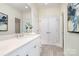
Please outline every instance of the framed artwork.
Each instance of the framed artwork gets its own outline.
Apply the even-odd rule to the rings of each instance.
[[[5,14],[0,12],[0,31],[8,31],[8,15]]]
[[[79,3],[69,3],[67,8],[68,14],[67,12],[68,16],[67,23],[67,28],[68,32],[79,32]]]

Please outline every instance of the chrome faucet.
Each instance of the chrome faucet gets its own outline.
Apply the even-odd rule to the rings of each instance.
[[[16,34],[16,37],[19,38],[25,36],[22,34]]]

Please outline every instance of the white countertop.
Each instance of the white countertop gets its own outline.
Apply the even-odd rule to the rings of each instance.
[[[39,34],[37,35],[30,36],[30,35],[19,38],[14,38],[6,40],[0,41],[0,56],[6,55],[7,54],[20,47],[23,45],[28,43],[33,40],[39,36],[41,36]]]

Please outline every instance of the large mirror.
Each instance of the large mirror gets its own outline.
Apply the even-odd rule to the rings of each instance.
[[[32,32],[32,21],[31,17],[32,19],[31,14],[31,7],[26,3],[3,3],[5,4],[0,4],[0,35],[11,34],[19,33],[23,33]],[[1,7],[2,6],[4,7]],[[5,7],[6,7],[6,8],[5,9]]]

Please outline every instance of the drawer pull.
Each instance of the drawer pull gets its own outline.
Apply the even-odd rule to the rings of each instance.
[[[27,53],[26,56],[29,56]]]
[[[36,48],[36,45],[33,47]]]
[[[15,56],[19,56],[21,55],[17,55]]]

